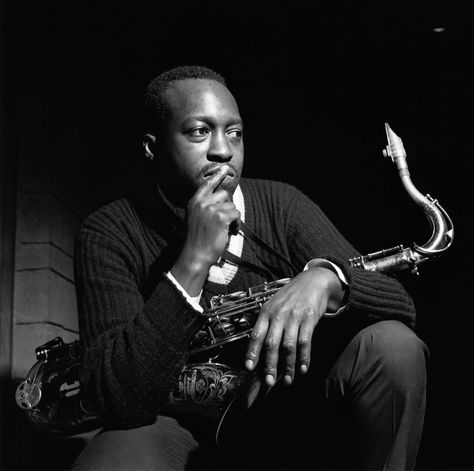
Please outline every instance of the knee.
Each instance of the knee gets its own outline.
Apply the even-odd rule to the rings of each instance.
[[[383,371],[391,376],[396,377],[399,385],[414,385],[414,379],[417,384],[424,384],[426,375],[426,363],[428,355],[428,349],[426,345],[410,328],[398,321],[383,321],[372,325],[364,329],[360,333],[361,339],[364,349],[374,363]]]

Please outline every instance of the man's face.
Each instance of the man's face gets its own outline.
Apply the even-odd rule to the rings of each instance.
[[[225,163],[230,167],[230,171],[220,186],[232,195],[239,182],[243,164],[244,151],[243,138],[243,126],[236,101],[228,89],[217,81],[200,79],[188,79],[172,82],[166,92],[168,108],[166,125],[158,143],[159,153],[158,157],[159,181],[166,194],[181,202],[187,201],[202,183]]]

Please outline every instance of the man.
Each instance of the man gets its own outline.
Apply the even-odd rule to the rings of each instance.
[[[118,200],[88,216],[77,236],[75,270],[80,318],[80,332],[84,353],[82,383],[103,415],[106,428],[88,444],[75,463],[76,469],[115,469],[260,468],[308,468],[316,466],[370,469],[413,469],[424,418],[426,347],[412,331],[415,315],[412,300],[398,281],[385,275],[350,267],[348,260],[358,254],[316,205],[294,187],[281,183],[241,178],[244,151],[243,124],[236,101],[220,75],[204,67],[184,66],[165,72],[148,84],[145,96],[146,126],[142,149],[152,168],[150,192],[145,197]],[[244,356],[239,360],[252,375],[224,426],[222,442],[214,449],[210,436],[209,419],[169,410],[168,399],[187,360],[190,342],[206,320],[205,310],[212,296],[236,291],[285,277],[292,278],[261,309]]]

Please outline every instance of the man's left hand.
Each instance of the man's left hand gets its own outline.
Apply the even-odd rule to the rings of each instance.
[[[327,268],[321,267],[314,267],[300,273],[276,293],[263,305],[250,337],[249,345],[246,356],[246,368],[252,371],[260,361],[267,386],[271,387],[275,384],[277,376],[282,375],[284,383],[289,385],[293,382],[297,364],[301,373],[306,373],[310,365],[311,357],[311,343],[314,329],[325,312],[335,312],[340,307],[343,296],[342,287],[336,274]]]

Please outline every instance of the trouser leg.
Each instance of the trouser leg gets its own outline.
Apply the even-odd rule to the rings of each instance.
[[[174,418],[163,416],[158,416],[154,424],[127,430],[104,430],[92,439],[78,457],[72,467],[73,471],[103,471],[107,470],[122,471],[183,471],[187,468],[200,447],[193,435]]]
[[[345,423],[346,436],[355,465],[361,469],[410,470],[414,468],[423,426],[425,408],[426,366],[427,349],[424,343],[407,327],[396,321],[383,321],[370,326],[360,331],[347,346],[332,369],[326,381],[326,394],[329,401],[334,404],[342,404],[348,414]]]
[[[307,375],[296,377],[293,386],[287,387],[279,383],[266,395],[262,394],[249,411],[240,410],[230,416],[223,434],[226,444],[226,456],[236,457],[235,466],[240,469],[352,469],[406,471],[414,467],[424,419],[427,350],[425,344],[407,327],[396,321],[383,321],[362,329],[348,328],[343,322],[329,322],[318,327],[313,340],[311,367]]]
[[[249,411],[239,410],[230,415],[221,454],[213,458],[213,449],[208,449],[188,431],[193,428],[183,426],[175,419],[160,416],[153,425],[130,430],[104,432],[93,439],[75,462],[74,471],[108,470],[173,470],[217,468],[252,469],[327,469],[331,468],[402,471],[414,469],[424,418],[427,349],[423,342],[407,327],[397,321],[383,321],[362,329],[353,335],[338,329],[337,321],[333,324],[334,328],[320,328],[314,338],[311,369],[307,375],[298,377],[290,388],[277,383],[269,394],[263,395]],[[200,462],[194,458],[200,454],[204,457]]]

